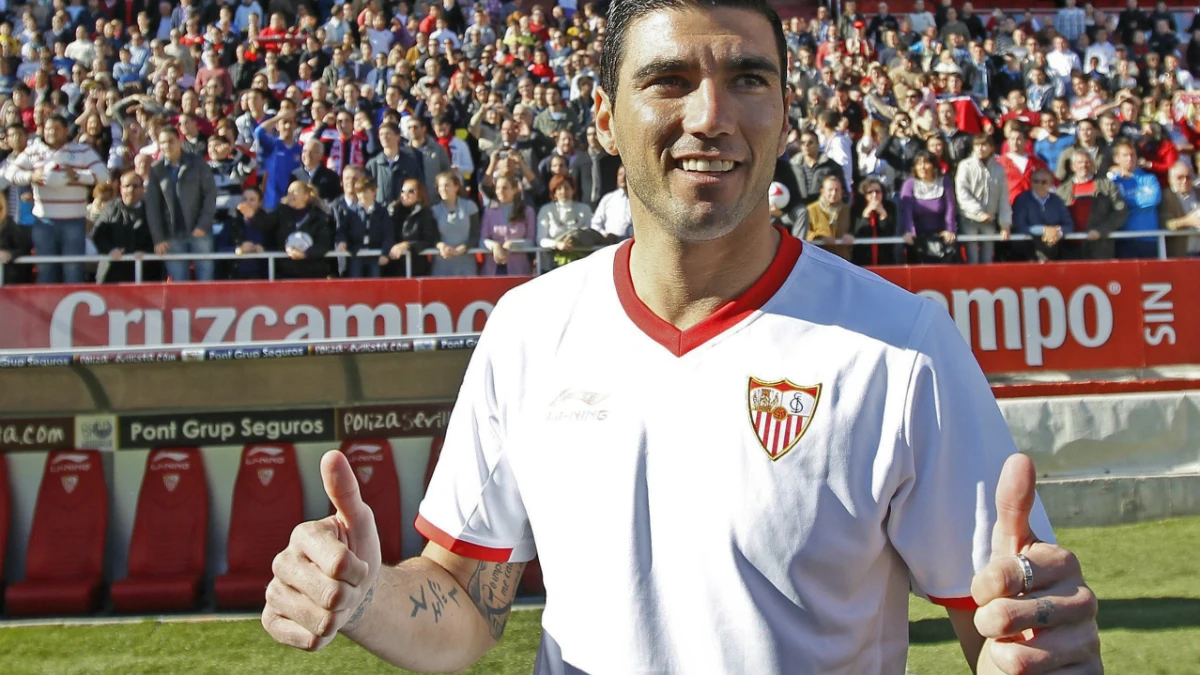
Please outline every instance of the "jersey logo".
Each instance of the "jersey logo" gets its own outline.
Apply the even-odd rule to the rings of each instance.
[[[771,459],[777,460],[793,448],[808,429],[817,406],[822,388],[820,384],[807,386],[797,385],[787,380],[769,382],[749,377],[748,404],[751,424],[758,440]]]

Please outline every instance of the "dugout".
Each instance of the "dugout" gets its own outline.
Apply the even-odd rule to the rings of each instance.
[[[329,505],[319,480],[320,455],[350,439],[387,439],[390,443],[400,483],[403,554],[417,555],[424,542],[412,525],[424,486],[432,442],[443,433],[475,340],[459,336],[402,341],[353,341],[313,345],[276,344],[181,350],[84,350],[71,354],[0,354],[0,451],[6,455],[12,508],[3,580],[9,585],[24,578],[25,552],[47,455],[55,449],[82,448],[100,449],[110,498],[106,582],[124,578],[139,489],[152,448],[198,447],[203,455],[209,493],[207,581],[225,572],[232,494],[244,446],[254,443],[293,442],[303,485],[304,519],[328,516]]]

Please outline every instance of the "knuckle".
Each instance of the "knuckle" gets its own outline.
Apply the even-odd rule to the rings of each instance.
[[[339,602],[344,598],[344,594],[342,584],[334,582],[326,584],[322,587],[320,597],[318,601],[323,609],[328,610],[336,610]]]
[[[1036,663],[1030,651],[1017,643],[1005,643],[998,649],[993,644],[992,659],[993,663],[1004,673],[1008,675],[1029,675],[1036,672]]]

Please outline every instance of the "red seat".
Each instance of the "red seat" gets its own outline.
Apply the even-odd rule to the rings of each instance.
[[[7,461],[3,453],[0,453],[0,591],[3,591],[6,550],[10,515],[10,504],[9,487],[7,479]]]
[[[209,496],[202,455],[198,448],[170,448],[155,450],[149,453],[140,491],[129,553],[128,576],[112,585],[111,592],[114,609],[120,612],[148,612],[192,609],[197,605],[203,585],[208,528]]]
[[[78,614],[94,610],[100,602],[108,517],[108,494],[100,454],[94,450],[68,450],[49,453],[38,495],[27,549],[25,580],[8,588],[6,594],[7,609],[11,615]]]
[[[216,580],[214,587],[217,606],[221,608],[259,608],[265,604],[265,590],[272,577],[271,564],[274,557],[287,546],[292,529],[303,520],[302,488],[293,445],[288,443],[247,445],[243,450],[242,463],[235,482],[227,544],[228,572]]]
[[[382,562],[389,565],[399,563],[402,557],[400,486],[391,445],[386,439],[345,440],[340,449],[347,457],[358,481],[363,499],[373,511],[380,538]]]
[[[425,473],[423,487],[426,492],[431,481],[445,438],[444,434],[432,438],[430,452]],[[422,548],[428,543],[428,539],[423,536],[421,536]]]

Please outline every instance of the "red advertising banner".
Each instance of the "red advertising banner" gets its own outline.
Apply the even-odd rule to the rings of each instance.
[[[217,283],[101,286],[9,286],[0,288],[0,350],[52,349],[66,353],[77,347],[171,346],[188,343],[210,345],[270,340],[297,342],[326,338],[394,337],[477,332],[502,294],[525,280],[520,278],[477,278],[469,279]],[[893,283],[939,302],[952,316],[987,373],[1039,370],[1108,370],[1200,362],[1200,314],[1194,310],[1200,296],[1200,260],[883,268],[875,270]]]

